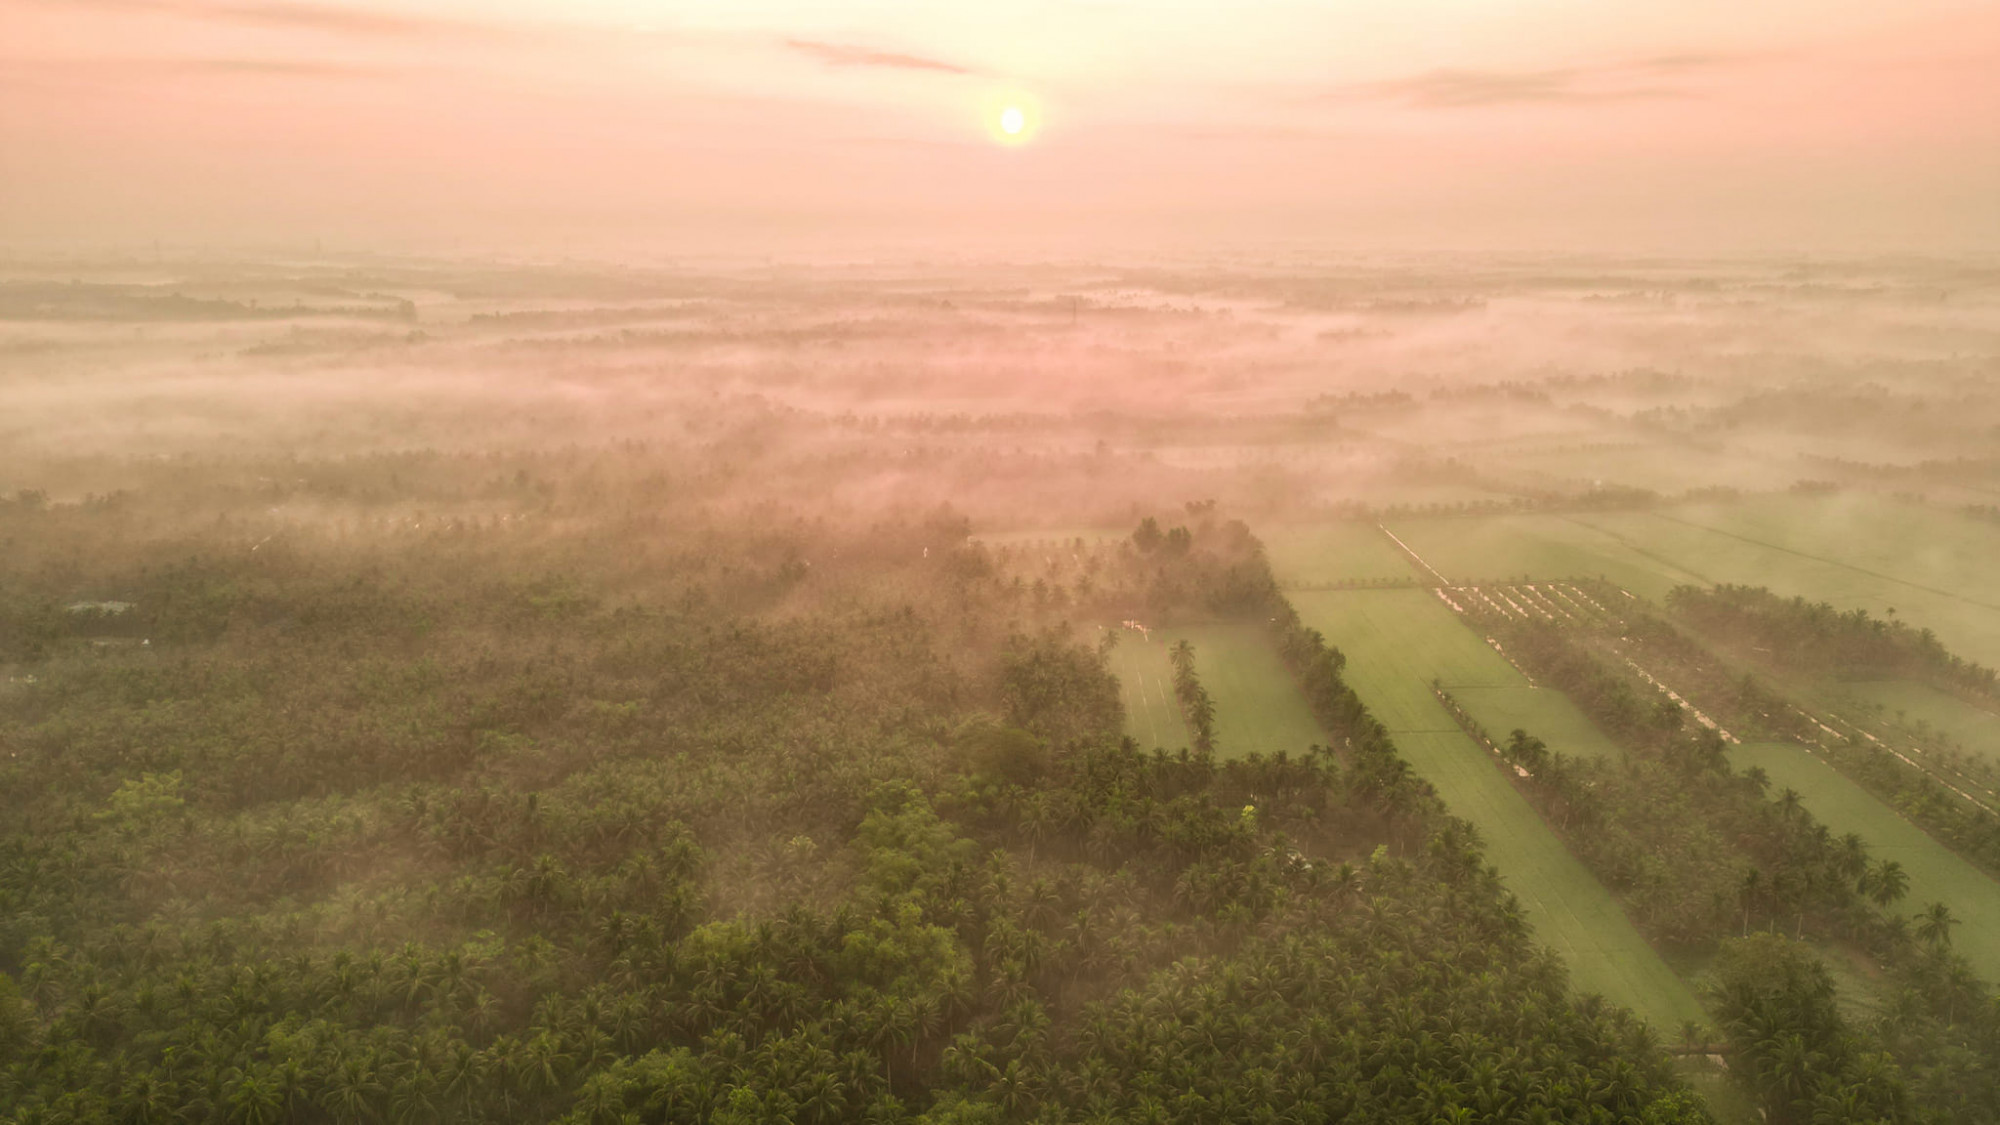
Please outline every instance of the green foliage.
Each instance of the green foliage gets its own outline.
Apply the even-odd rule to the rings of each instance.
[[[1579,636],[1547,624],[1527,624],[1508,630],[1509,650],[1549,684],[1564,691],[1595,721],[1645,753],[1618,760],[1581,759],[1535,751],[1539,740],[1520,730],[1501,750],[1534,774],[1528,788],[1550,821],[1591,869],[1624,900],[1637,922],[1658,937],[1677,945],[1705,946],[1759,921],[1803,928],[1810,914],[1828,933],[1867,933],[1878,943],[1894,940],[1864,906],[1859,884],[1867,863],[1865,847],[1837,840],[1792,799],[1766,793],[1753,776],[1732,773],[1719,732],[1680,722],[1681,708],[1595,654]]]
[[[1681,586],[1668,593],[1667,608],[1703,632],[1768,653],[1770,661],[1783,667],[1853,679],[1915,678],[1992,698],[2000,698],[2000,671],[1967,661],[1947,650],[1931,630],[1914,628],[1904,622],[1876,619],[1860,608],[1842,613],[1826,602],[1813,603],[1800,596],[1787,600],[1763,587],[1722,585],[1711,588]]]
[[[96,814],[98,818],[129,826],[144,826],[181,810],[185,804],[181,794],[181,776],[179,770],[164,774],[146,773],[139,778],[125,781],[112,794],[105,809]]]
[[[979,774],[1009,784],[1031,786],[1043,776],[1052,763],[1052,756],[1044,740],[1020,728],[1001,725],[981,717],[967,723],[957,734],[957,743],[968,755],[973,770]]]
[[[1193,748],[1202,753],[1213,753],[1215,749],[1215,704],[1196,673],[1193,645],[1184,639],[1177,642],[1170,651],[1174,690],[1193,735]]]
[[[1102,654],[1075,646],[1059,633],[1045,633],[1034,637],[1016,636],[1010,639],[1001,661],[1002,701],[1010,724],[1058,746],[1092,738],[1115,736],[1124,719],[1116,678],[1109,672]]]
[[[1016,556],[966,546],[963,524],[936,514],[853,537],[755,521],[680,524],[669,548],[583,508],[559,531],[497,543],[465,529],[245,543],[228,528],[165,548],[116,523],[69,590],[47,571],[0,570],[5,606],[129,596],[154,643],[118,645],[51,628],[0,704],[0,965],[0,1027],[0,1115],[10,1120],[760,1122],[1084,1120],[1111,1114],[1245,1122],[1348,1108],[1354,1121],[1476,1110],[1496,1098],[1564,1119],[1596,1105],[1651,1121],[1703,1120],[1657,1051],[1625,1013],[1574,1002],[1462,826],[1444,818],[1340,679],[1341,658],[1308,632],[1280,632],[1342,746],[1219,763],[1209,754],[1146,754],[1119,739],[1120,699],[1101,652],[1070,639],[1063,607],[1146,603],[1194,616],[1231,604],[1293,622],[1247,534],[1202,510],[1146,560],[1124,548],[1033,598]],[[430,487],[445,469],[418,458],[396,462],[392,493]],[[559,499],[581,484],[552,470],[532,490]]]
[[[33,1027],[29,1008],[21,996],[15,981],[5,973],[0,973],[0,1059],[15,1057],[22,1053],[28,1044]]]
[[[1808,949],[1779,935],[1761,934],[1725,943],[1716,967],[1716,1008],[1727,1032],[1730,1064],[1755,1089],[1770,1120],[1785,1124],[1833,1120],[1857,1122],[1906,1120],[1911,1116],[1911,1098],[1899,1068],[1884,1054],[1873,1052],[1850,1030],[1835,1001],[1835,989],[1827,970]]]

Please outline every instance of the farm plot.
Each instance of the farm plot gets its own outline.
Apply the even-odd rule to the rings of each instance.
[[[1911,913],[1933,902],[1944,901],[1962,922],[1954,934],[1954,946],[1987,981],[2000,981],[2000,885],[1910,823],[1890,807],[1799,746],[1789,744],[1759,743],[1731,747],[1730,756],[1737,768],[1763,767],[1775,789],[1792,788],[1801,795],[1804,808],[1837,835],[1855,831],[1867,842],[1874,858],[1898,860],[1909,875],[1909,893],[1899,908]]]
[[[2000,606],[2000,575],[1991,564],[2000,554],[2000,524],[1974,520],[1955,512],[1897,502],[1873,496],[1795,497],[1751,497],[1735,503],[1685,506],[1660,514],[1729,536],[1875,573],[1896,580]]]
[[[1552,751],[1579,758],[1622,758],[1623,750],[1599,730],[1562,692],[1540,687],[1488,688],[1452,688],[1451,695],[1497,741],[1504,741],[1513,729],[1522,729],[1545,741]]]
[[[1519,899],[1539,939],[1564,953],[1577,988],[1598,993],[1635,1011],[1664,1031],[1705,1017],[1695,995],[1644,940],[1614,900],[1551,831],[1487,752],[1461,731],[1430,690],[1435,677],[1456,694],[1529,692],[1525,678],[1426,589],[1301,593],[1292,598],[1304,619],[1348,655],[1347,678],[1378,718],[1389,727],[1410,765],[1437,787],[1451,812],[1475,824],[1486,844],[1486,854]]]
[[[1215,740],[1218,757],[1243,757],[1256,752],[1268,756],[1281,752],[1297,756],[1313,745],[1324,745],[1329,741],[1262,628],[1245,624],[1191,627],[1174,631],[1169,643],[1185,638],[1194,646],[1196,672],[1215,704]]]
[[[1418,772],[1433,783],[1452,812],[1478,826],[1487,856],[1522,904],[1539,938],[1562,953],[1578,990],[1599,993],[1637,1012],[1662,1032],[1676,1031],[1685,1020],[1703,1022],[1706,1017],[1694,994],[1639,934],[1617,903],[1547,827],[1521,794],[1501,776],[1488,755],[1456,729],[1448,732],[1397,733],[1397,745]]]
[[[1392,522],[1389,528],[1452,583],[1478,584],[1526,579],[1534,581],[1599,576],[1645,597],[1658,598],[1678,584],[1708,584],[1705,576],[1654,554],[1647,548],[1563,515],[1529,514],[1478,518],[1411,519]]]
[[[1793,476],[1777,474],[1757,455],[1746,452],[1715,450],[1692,459],[1682,447],[1643,442],[1600,441],[1577,444],[1559,442],[1495,451],[1477,458],[1482,467],[1515,483],[1540,488],[1580,490],[1605,485],[1650,489],[1665,493],[1710,486],[1745,486],[1747,482],[1763,481],[1774,487],[1789,483]]]
[[[1172,751],[1192,744],[1192,735],[1174,693],[1170,649],[1184,639],[1194,646],[1196,672],[1215,704],[1215,740],[1217,757],[1243,757],[1255,753],[1271,755],[1281,751],[1296,756],[1328,740],[1262,629],[1249,624],[1221,624],[1152,630],[1149,638],[1127,630],[1112,653],[1112,670],[1119,678],[1126,711],[1126,733],[1147,750],[1159,747]]]
[[[1150,642],[1135,632],[1125,631],[1110,656],[1110,668],[1119,680],[1125,715],[1125,733],[1148,752],[1158,747],[1172,751],[1192,745],[1192,736],[1173,691],[1172,670],[1167,654],[1167,646],[1158,639],[1161,635],[1157,630]]]
[[[1347,678],[1375,714],[1391,731],[1457,731],[1456,725],[1431,693],[1430,684],[1435,677],[1455,692],[1464,687],[1527,688],[1527,679],[1471,630],[1428,588],[1294,593],[1291,600],[1305,620],[1348,656]]]
[[[1273,571],[1294,588],[1325,587],[1341,583],[1361,585],[1382,582],[1415,580],[1419,574],[1373,523],[1349,521],[1279,528],[1260,532]]]
[[[1948,737],[1969,753],[2000,765],[2000,714],[1973,705],[1923,684],[1907,681],[1878,681],[1842,685],[1847,691],[1867,704],[1878,705],[1888,718],[1900,716],[1899,721],[1913,726],[1921,721]]]
[[[1826,601],[1843,610],[1861,608],[1881,618],[1893,615],[1933,631],[1959,655],[1990,665],[2000,663],[2000,578],[1994,577],[1989,562],[2000,555],[2000,537],[1969,521],[1942,524],[1943,515],[1858,504],[1830,509],[1806,498],[1783,498],[1736,506],[1703,506],[1652,512],[1595,513],[1574,519],[1705,581],[1766,586],[1781,594]]]
[[[1410,519],[1391,522],[1390,529],[1455,585],[1599,575],[1643,597],[1658,599],[1677,584],[1747,583],[1884,617],[1894,615],[1935,631],[1946,645],[1971,660],[2000,665],[2000,574],[1989,563],[2000,556],[2000,531],[1948,512],[1868,500],[1786,496],[1643,511]]]

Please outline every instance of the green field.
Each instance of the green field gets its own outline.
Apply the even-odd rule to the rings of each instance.
[[[1125,714],[1125,733],[1147,751],[1162,748],[1172,751],[1192,745],[1192,737],[1174,694],[1166,644],[1161,642],[1162,632],[1155,629],[1152,642],[1146,641],[1137,633],[1123,630],[1110,658],[1111,671],[1118,677]]]
[[[2000,570],[1990,563],[2000,556],[2000,528],[1945,511],[1869,498],[1756,496],[1727,504],[1680,505],[1645,511],[1407,519],[1393,522],[1390,528],[1451,582],[1601,576],[1644,597],[1658,599],[1677,584],[1730,583],[1767,586],[1776,591],[1886,616],[1890,611],[1917,626],[1932,628],[1953,651],[1984,664],[2000,664]]]
[[[1525,679],[1426,589],[1395,589],[1301,593],[1292,597],[1303,618],[1348,655],[1347,679],[1375,714],[1391,729],[1405,758],[1438,789],[1451,812],[1475,824],[1485,842],[1486,853],[1520,901],[1539,939],[1563,952],[1578,990],[1597,992],[1637,1012],[1667,1034],[1686,1020],[1705,1020],[1694,993],[1643,939],[1609,894],[1569,852],[1507,778],[1492,756],[1461,731],[1430,690],[1434,676],[1460,696],[1468,690],[1528,692]]]
[[[1679,507],[1660,511],[1592,514],[1577,519],[1607,534],[1620,536],[1669,563],[1713,582],[1767,586],[1775,591],[1888,617],[1889,611],[1916,626],[1931,628],[1956,653],[1989,665],[2000,664],[2000,575],[1990,563],[2000,556],[2000,533],[1991,527],[1935,510],[1863,500],[1782,497],[1747,500],[1738,504]]]
[[[1407,559],[1374,524],[1358,520],[1308,525],[1285,526],[1260,531],[1273,571],[1289,584],[1303,587],[1322,586],[1344,581],[1361,582],[1414,579],[1419,576]]]
[[[1984,559],[2000,558],[2000,534],[1947,513],[1872,500],[1783,496],[1645,512],[1510,516],[1479,520],[1408,521],[1393,528],[1424,558],[1452,579],[1519,574],[1543,578],[1600,573],[1644,596],[1657,597],[1681,581],[1739,582],[1884,614],[1892,606],[1903,619],[1934,629],[1947,644],[1984,663],[2000,659],[2000,612],[1984,604],[2000,605],[2000,575],[1988,574]],[[1877,799],[1796,746],[1739,747],[1738,763],[1764,765],[1777,786],[1799,789],[1811,811],[1838,833],[1859,832],[1879,856],[1900,859],[1911,873],[1910,909],[1944,900],[1965,920],[1957,942],[1984,975],[2000,980],[2000,887]],[[2000,753],[2000,719],[1917,684],[1854,685],[1855,693],[1926,719],[1972,749]],[[1452,692],[1492,733],[1523,726],[1556,745],[1556,739],[1516,717],[1516,694],[1484,686]],[[1461,643],[1446,659],[1462,659],[1472,650]],[[1361,637],[1386,627],[1363,620]],[[1456,683],[1454,673],[1442,671],[1447,687]]]
[[[1649,548],[1563,515],[1530,514],[1479,518],[1441,518],[1400,520],[1389,525],[1391,530],[1451,582],[1471,584],[1501,581],[1601,577],[1646,597],[1659,598],[1676,585],[1704,582],[1704,576],[1649,553]]]
[[[1774,792],[1788,787],[1800,792],[1805,808],[1837,835],[1855,831],[1866,840],[1874,857],[1900,861],[1910,877],[1909,895],[1899,908],[1912,914],[1932,902],[1945,901],[1963,924],[1955,932],[1954,945],[1988,981],[2000,981],[2000,885],[1901,817],[1895,811],[1801,747],[1788,744],[1747,744],[1731,748],[1731,759],[1739,769],[1760,765],[1770,776]]]
[[[1505,740],[1513,729],[1523,729],[1546,742],[1552,751],[1580,758],[1622,757],[1624,751],[1604,734],[1562,693],[1556,690],[1537,687],[1512,687],[1508,688],[1457,688],[1450,692],[1459,703],[1496,741]]]
[[[1866,703],[1881,705],[1885,716],[1912,725],[1921,720],[1957,743],[1968,752],[2000,765],[2000,714],[1978,707],[1926,685],[1909,681],[1879,681],[1841,685],[1845,690]]]
[[[1254,753],[1269,755],[1282,751],[1295,756],[1328,740],[1261,627],[1247,624],[1219,624],[1154,630],[1149,641],[1127,630],[1113,653],[1112,668],[1119,678],[1126,709],[1126,732],[1148,750],[1158,747],[1174,750],[1191,743],[1191,735],[1173,693],[1169,648],[1182,639],[1194,645],[1196,673],[1214,701],[1216,754],[1220,757],[1242,757]]]
[[[1794,496],[1760,496],[1725,505],[1689,506],[1663,514],[1745,541],[1833,562],[1890,579],[2000,606],[2000,575],[1991,564],[2000,557],[2000,525],[1971,519],[1959,513],[1867,496],[1798,497]]]
[[[1348,678],[1379,719],[1392,730],[1457,731],[1457,726],[1431,693],[1430,682],[1436,677],[1455,692],[1464,687],[1525,688],[1528,681],[1473,632],[1427,588],[1302,592],[1290,598],[1309,626],[1319,629],[1349,657]]]
[[[1239,624],[1192,627],[1174,631],[1174,640],[1187,639],[1194,645],[1197,674],[1215,702],[1217,755],[1238,758],[1255,752],[1268,756],[1281,751],[1297,756],[1313,745],[1325,745],[1328,740],[1262,627]]]

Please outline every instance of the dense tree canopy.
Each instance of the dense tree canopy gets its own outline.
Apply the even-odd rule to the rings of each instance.
[[[537,519],[363,523],[251,535],[227,518],[171,522],[145,506],[14,508],[0,534],[34,533],[38,551],[0,562],[9,661],[0,699],[0,1115],[25,1121],[1133,1121],[1538,1120],[1693,1122],[1707,1115],[1629,1014],[1570,994],[1559,961],[1534,946],[1468,827],[1447,817],[1341,678],[1343,660],[1284,607],[1248,531],[1193,505],[1150,551],[1129,543],[1050,550],[979,545],[953,513],[902,513],[856,531],[773,513],[718,517],[658,499],[646,476],[583,459],[532,484],[495,473],[498,495],[535,497]],[[1120,699],[1092,630],[1123,612],[1269,620],[1336,744],[1248,762],[1146,752],[1120,738]],[[294,468],[421,489],[465,470],[451,461]]]

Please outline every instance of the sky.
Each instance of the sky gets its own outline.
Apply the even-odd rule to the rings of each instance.
[[[2000,0],[1154,0],[864,0],[0,0],[0,247],[333,245],[341,248],[780,253],[813,247],[934,252],[1263,249],[1704,253],[2000,252]],[[1027,118],[1020,138],[996,129],[1009,105]]]

